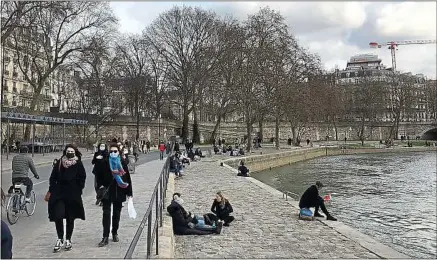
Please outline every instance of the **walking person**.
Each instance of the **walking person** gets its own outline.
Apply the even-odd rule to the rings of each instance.
[[[161,141],[159,145],[160,159],[161,160],[163,160],[164,156],[164,153],[166,149],[164,142]]]
[[[109,147],[109,159],[105,171],[97,174],[97,183],[100,188],[101,197],[98,199],[101,199],[103,204],[103,214],[102,218],[103,232],[103,236],[102,241],[97,245],[101,248],[109,244],[109,236],[111,225],[111,205],[112,207],[112,236],[113,242],[119,242],[118,233],[122,203],[126,201],[126,197],[133,197],[132,188],[132,183],[127,164],[123,163],[120,156],[120,151],[117,144],[111,144]]]
[[[149,153],[150,151],[150,147],[151,145],[149,140],[147,140],[146,145],[146,153]]]
[[[105,167],[108,163],[108,149],[106,144],[102,143],[101,142],[98,146],[98,150],[94,155],[92,162],[93,166],[94,165],[92,173],[94,174],[94,187],[97,195],[99,188],[97,184],[97,180],[96,173],[101,172],[105,170]],[[101,207],[101,203],[97,198],[96,202],[96,206],[100,204]]]
[[[86,176],[85,169],[81,160],[81,154],[75,146],[71,144],[68,144],[63,151],[63,156],[54,165],[49,181],[49,190],[46,196],[48,200],[48,208],[49,220],[55,223],[58,238],[53,249],[54,252],[59,252],[63,246],[66,251],[73,249],[71,240],[74,227],[74,220],[78,218],[84,220],[85,220],[85,213],[82,200],[82,193],[85,186]],[[66,230],[65,245],[64,243],[64,218],[66,221]]]

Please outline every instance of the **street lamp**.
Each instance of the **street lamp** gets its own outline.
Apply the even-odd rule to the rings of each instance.
[[[161,141],[161,114],[159,114],[158,121],[158,138],[159,136],[158,140],[159,138],[158,143],[162,142]]]

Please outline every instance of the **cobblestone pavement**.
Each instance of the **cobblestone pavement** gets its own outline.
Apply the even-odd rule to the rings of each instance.
[[[95,194],[90,195],[83,198],[86,216],[86,221],[76,220],[72,239],[73,249],[67,252],[53,253],[52,251],[56,238],[56,232],[54,224],[48,221],[36,230],[29,230],[29,237],[21,239],[14,238],[13,253],[13,258],[123,258],[142,219],[147,209],[152,194],[162,169],[165,160],[156,160],[141,165],[136,169],[136,173],[132,175],[134,204],[137,214],[136,219],[129,219],[127,211],[127,202],[122,210],[119,233],[120,242],[116,243],[112,242],[110,237],[110,242],[108,246],[100,248],[97,245],[102,238],[102,208],[95,205]],[[139,242],[138,248],[145,247]],[[47,204],[40,205],[38,207],[47,207]],[[145,256],[138,255],[138,257],[145,258]]]
[[[336,258],[380,258],[368,250],[319,221],[303,221],[297,219],[297,208],[294,208],[280,197],[276,197],[247,179],[242,177],[238,177],[229,169],[218,166],[219,162],[212,158],[205,158],[201,162],[193,163],[185,170],[186,175],[181,179],[175,181],[175,191],[181,193],[187,210],[197,214],[204,214],[209,212],[216,192],[221,190],[230,201],[234,209],[235,220],[230,227],[224,227],[221,235],[201,236],[176,236],[175,258],[314,258],[321,258],[325,259]]]

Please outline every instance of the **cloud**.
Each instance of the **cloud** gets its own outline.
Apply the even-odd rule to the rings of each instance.
[[[377,30],[380,35],[393,37],[406,36],[428,39],[434,39],[436,36],[436,2],[401,2],[403,3],[387,4],[379,11],[379,17],[376,21],[376,26]]]
[[[163,12],[175,5],[198,6],[206,10],[214,10],[219,16],[231,15],[242,21],[250,15],[255,13],[261,8],[267,6],[278,11],[285,17],[285,21],[303,46],[320,55],[326,68],[334,68],[336,64],[340,69],[344,68],[350,57],[357,54],[370,53],[378,54],[387,66],[391,68],[391,60],[390,51],[385,48],[377,49],[370,49],[368,43],[373,41],[382,42],[395,40],[436,39],[436,2],[430,2],[299,2],[164,2],[110,2],[120,20],[120,31],[124,32],[139,33]],[[412,45],[400,46],[397,55],[397,66],[398,70],[422,73],[432,78],[436,78],[436,49],[435,45]]]

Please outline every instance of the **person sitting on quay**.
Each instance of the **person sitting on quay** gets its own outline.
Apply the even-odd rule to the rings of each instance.
[[[183,164],[181,160],[180,153],[176,153],[175,156],[174,160],[175,166],[175,174],[177,178],[180,177],[182,177],[183,169],[184,168]]]
[[[223,194],[220,191],[216,193],[216,197],[211,207],[211,211],[215,214],[209,214],[207,215],[211,221],[217,222],[219,220],[224,221],[224,226],[229,226],[229,225],[235,218],[229,214],[233,212],[232,204],[231,206],[230,201],[226,199]]]
[[[317,181],[315,185],[310,186],[304,193],[301,198],[299,204],[299,209],[315,207],[314,217],[324,217],[318,211],[320,207],[328,220],[336,221],[337,219],[335,218],[328,212],[324,203],[324,199],[319,195],[319,191],[323,186],[323,184],[319,181]]]
[[[213,146],[214,152],[216,155],[219,154],[220,150],[217,146],[214,146],[214,148]]]
[[[170,215],[172,217],[173,229],[175,235],[201,235],[220,234],[222,229],[223,223],[219,221],[216,226],[201,225],[197,225],[193,222],[198,222],[191,213],[186,211],[183,206],[183,200],[180,193],[174,193],[172,203],[167,207],[167,211]]]
[[[250,177],[249,173],[249,169],[245,166],[243,160],[242,162],[241,160],[240,165],[238,168],[238,172],[237,176],[248,177]]]
[[[205,157],[202,152],[200,148],[196,148],[195,153],[194,152],[195,156],[199,156],[200,158],[204,158]]]
[[[186,164],[190,165],[190,159],[186,156],[186,152],[185,152],[181,154],[180,155],[180,159],[182,163],[182,164]]]

